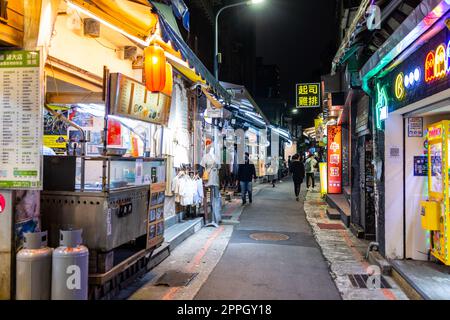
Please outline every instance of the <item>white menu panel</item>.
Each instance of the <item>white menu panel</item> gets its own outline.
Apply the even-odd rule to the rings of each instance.
[[[42,140],[43,116],[40,80],[41,82],[39,51],[0,51],[0,189],[42,189]]]

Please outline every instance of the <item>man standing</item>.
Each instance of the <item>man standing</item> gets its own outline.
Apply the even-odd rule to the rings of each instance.
[[[304,165],[300,160],[300,156],[296,153],[292,158],[291,164],[289,168],[291,174],[292,174],[293,178],[295,195],[296,197],[296,201],[299,201],[299,197],[301,184],[303,181],[305,174],[305,169]]]
[[[307,183],[307,187],[308,191],[312,191],[313,188],[314,190],[315,184],[314,176],[315,172],[315,169],[317,165],[318,162],[317,161],[315,158],[313,153],[311,153],[305,163],[305,167]],[[312,181],[312,187],[310,190],[310,178]]]
[[[247,151],[245,154],[245,160],[244,164],[239,164],[238,171],[238,181],[240,182],[242,201],[242,205],[246,205],[246,194],[248,191],[249,197],[249,203],[252,203],[252,183],[253,179],[256,179],[256,170],[254,164],[250,163],[249,154]]]

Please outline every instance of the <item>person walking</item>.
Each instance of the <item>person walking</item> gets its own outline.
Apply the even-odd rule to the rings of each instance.
[[[250,162],[249,155],[248,151],[245,154],[245,159],[244,164],[239,164],[238,169],[238,179],[241,189],[242,205],[246,205],[246,195],[248,191],[249,203],[252,203],[252,181],[257,178],[256,175],[256,169],[254,164]]]
[[[314,156],[315,155],[311,153],[308,158],[305,162],[305,166],[307,187],[308,191],[312,191],[313,188],[314,190],[315,184],[315,178],[314,180],[315,169],[318,163]],[[310,179],[311,181],[312,188],[310,190]]]
[[[292,174],[294,185],[294,190],[296,198],[296,201],[299,201],[299,197],[301,185],[305,176],[305,169],[304,165],[300,160],[300,156],[296,153],[292,158],[291,164],[289,168],[291,174]]]
[[[291,173],[291,164],[293,159],[291,159],[291,155],[288,156],[288,162],[287,160],[288,166],[288,172]]]

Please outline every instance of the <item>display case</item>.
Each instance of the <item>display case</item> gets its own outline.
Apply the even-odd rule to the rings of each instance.
[[[83,228],[83,238],[89,249],[104,252],[109,251],[133,240],[146,235],[147,231],[150,202],[150,190],[152,185],[165,185],[165,161],[161,159],[139,158],[91,157],[53,157],[45,158],[44,166],[53,174],[47,174],[44,183],[44,190],[41,197],[41,208],[43,228],[49,231],[49,242],[51,246],[58,246],[59,229],[76,228]]]
[[[44,156],[44,171],[53,173],[44,176],[44,190],[49,191],[109,191],[133,187],[137,187],[165,181],[165,168],[163,159],[142,158],[108,157]]]

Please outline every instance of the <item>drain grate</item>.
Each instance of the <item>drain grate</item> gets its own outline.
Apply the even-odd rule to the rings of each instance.
[[[286,235],[281,233],[272,233],[264,232],[262,233],[254,233],[249,236],[251,239],[259,241],[285,241],[289,239],[289,236]]]
[[[349,274],[348,277],[354,288],[367,289],[367,282],[369,275],[367,274]],[[393,288],[391,286],[383,276],[380,276],[380,289],[389,289]]]
[[[334,223],[318,223],[317,225],[320,229],[337,230],[345,230],[344,226],[342,224]]]
[[[158,286],[179,287],[186,286],[199,274],[197,273],[186,273],[174,270],[171,270],[166,272],[162,275],[156,281],[154,285]]]

